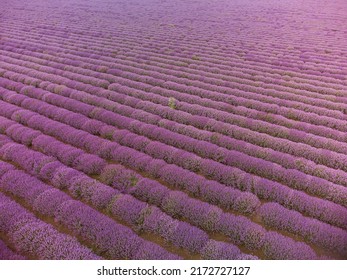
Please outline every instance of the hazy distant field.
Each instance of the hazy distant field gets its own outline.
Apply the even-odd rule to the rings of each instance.
[[[103,1],[13,0],[0,3],[0,259],[347,259],[347,1],[300,0],[129,0]]]

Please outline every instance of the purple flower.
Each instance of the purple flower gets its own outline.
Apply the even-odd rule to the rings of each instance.
[[[29,175],[22,171],[16,170],[10,170],[2,176],[0,183],[1,187],[0,188],[4,191],[13,195],[31,204],[36,198],[40,194],[50,188],[50,187],[39,180]]]
[[[93,244],[93,247],[97,253],[101,253],[110,258],[132,259],[141,248],[145,242],[128,228],[117,223],[113,220],[107,217],[78,201],[67,201],[60,206],[56,211],[55,220],[65,226],[70,230],[81,237],[85,241]]]
[[[41,169],[39,174],[40,178],[44,179],[45,180],[51,181],[53,178],[54,173],[60,168],[63,168],[64,166],[63,164],[57,161],[53,161],[55,162],[50,162],[44,165]]]
[[[174,154],[175,164],[176,164],[183,167],[184,168],[194,172],[198,172],[200,170],[201,166],[202,159],[199,157],[191,153],[183,151],[177,150],[178,151]]]
[[[1,239],[0,242],[0,260],[22,260],[26,259],[25,257],[16,253],[9,248],[7,246]]]
[[[183,210],[185,206],[187,198],[188,198],[187,194],[177,191],[173,191],[168,193],[168,195],[164,197],[162,201],[161,206],[167,213],[174,217],[181,217],[183,213]]]
[[[241,191],[226,187],[222,185],[217,182],[209,180],[204,180],[204,181],[199,187],[197,192],[198,196],[199,197],[208,202],[212,204],[219,205],[225,209],[229,210],[231,209],[235,209],[234,201],[241,193]]]
[[[0,193],[0,229],[2,233],[8,236],[10,241],[14,246],[17,252],[37,258],[44,259],[100,259],[100,257],[91,252],[91,250],[80,244],[75,238],[59,232],[50,225],[38,219],[24,208],[9,198]]]
[[[342,257],[347,255],[347,232],[341,229],[302,215],[299,212],[287,209],[276,203],[265,203],[260,209],[260,215],[263,221],[266,225],[278,230],[285,230],[294,234],[300,235],[308,241],[321,246],[335,253],[339,253]]]
[[[182,223],[179,223],[174,231],[172,236],[170,236],[170,240],[174,245],[185,248],[192,252],[198,252],[204,247],[208,240],[209,239],[207,233],[206,233],[200,229],[193,227],[189,224],[184,222],[180,222]]]
[[[179,221],[174,219],[168,215],[164,213],[158,208],[154,206],[151,206],[147,216],[144,217],[144,220],[142,226],[143,230],[147,231],[152,232],[161,236],[166,240],[170,241],[173,236],[178,224],[181,222]]]
[[[105,124],[103,122],[96,120],[90,119],[92,120],[88,120],[82,125],[81,129],[95,135],[98,135]]]
[[[135,172],[131,170],[127,169],[120,165],[113,164],[111,165],[107,165],[101,173],[101,179],[104,183],[112,186],[118,190],[123,191],[121,192],[126,191],[136,185],[140,178],[140,176]]]
[[[107,165],[106,161],[94,155],[84,153],[75,158],[73,165],[76,169],[80,170],[89,175],[100,174],[101,170]]]
[[[223,211],[219,208],[215,206],[211,206],[210,204],[205,203],[198,200],[191,200],[191,202],[184,205],[182,212],[185,217],[189,217],[189,220],[194,224],[207,230],[212,231],[216,231],[219,227],[219,221],[222,215]]]
[[[202,254],[203,259],[220,260],[232,260],[239,259],[240,255],[242,254],[239,248],[236,246],[229,243],[213,240],[209,240],[207,244],[205,245],[201,251],[201,256]]]
[[[8,163],[4,162],[0,160],[0,181],[2,177],[2,176],[8,172],[8,171],[13,170],[16,168],[12,165]]]
[[[171,253],[170,253],[161,247],[155,244],[149,242],[145,242],[142,246],[135,254],[133,258],[133,259],[142,260],[178,260],[183,258],[179,256]]]
[[[292,259],[296,260],[303,259],[308,259],[310,260],[318,258],[315,253],[309,246],[302,242],[297,242],[290,238],[279,234],[275,232],[269,231],[266,235],[263,247],[263,251],[266,258],[271,259],[277,259],[288,260]]]
[[[98,209],[104,209],[108,206],[114,195],[118,194],[118,191],[91,178],[82,174],[79,176],[73,177],[68,183],[68,189],[72,196],[77,199],[82,200],[92,205]]]
[[[237,197],[234,203],[235,203],[235,207],[239,212],[244,214],[249,215],[255,212],[255,211],[260,205],[261,204],[259,199],[254,194],[247,192],[243,192]]]
[[[236,216],[228,213],[224,213],[220,220],[220,228],[221,232],[228,236],[234,244],[239,245],[244,245],[247,249],[253,250],[261,248],[263,244],[266,231],[264,228],[245,217],[241,216]]]
[[[26,254],[33,255],[40,259],[58,259],[62,260],[77,259],[101,259],[100,257],[94,254],[88,249],[79,244],[77,240],[72,237],[59,233],[49,225],[42,222],[33,222],[25,225],[11,234],[11,239],[17,250]]]
[[[141,223],[141,214],[148,206],[148,204],[140,201],[130,195],[122,195],[120,194],[114,198],[111,206],[110,204],[110,211],[115,217],[119,217],[120,218],[128,224],[130,225],[137,226]]]
[[[137,183],[136,187],[132,188],[131,190],[131,194],[135,195],[137,197],[141,197],[141,199],[148,202],[148,203],[160,206],[162,202],[164,197],[165,197],[169,194],[169,190],[165,187],[159,183],[153,180],[147,178],[143,178]]]
[[[56,187],[62,189],[64,189],[68,187],[69,185],[69,181],[74,178],[80,175],[81,174],[79,171],[63,166],[57,169],[56,169],[52,175],[51,183]]]
[[[64,202],[71,199],[68,195],[61,191],[57,189],[52,189],[52,188],[46,190],[36,197],[33,203],[33,209],[38,212],[42,215],[52,217],[54,217],[54,214],[57,208]]]

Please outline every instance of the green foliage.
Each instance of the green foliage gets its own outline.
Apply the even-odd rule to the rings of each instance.
[[[172,97],[169,98],[168,106],[172,109],[176,109],[176,99]]]
[[[139,180],[136,176],[131,176],[130,179],[131,185],[132,187],[137,185],[137,184]]]
[[[193,55],[192,58],[194,60],[201,60],[199,56],[195,55]]]

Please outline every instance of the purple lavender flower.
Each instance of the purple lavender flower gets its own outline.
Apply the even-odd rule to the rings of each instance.
[[[169,190],[159,183],[153,180],[147,178],[143,178],[137,183],[136,187],[131,189],[131,193],[149,203],[152,204],[159,206],[162,202],[164,198],[168,195],[169,191]]]
[[[268,232],[266,235],[263,247],[263,251],[266,258],[271,259],[281,259],[285,260],[294,259],[296,260],[301,259],[316,259],[317,257],[313,250],[309,246],[302,242],[297,242],[290,238],[279,234],[275,232]]]
[[[16,253],[8,247],[7,246],[1,239],[0,242],[0,260],[22,260],[26,259],[25,257]]]
[[[133,258],[133,259],[144,260],[178,260],[183,258],[179,256],[168,252],[166,250],[159,246],[155,244],[149,242],[145,242],[141,248],[135,254]]]
[[[182,222],[177,225],[177,226],[173,233],[173,234],[170,238],[170,240],[174,245],[182,247],[187,249],[193,252],[199,252],[204,246],[207,243],[208,239],[208,234],[203,231],[202,230],[195,227],[191,227],[188,223]]]
[[[58,168],[57,168],[52,175],[51,183],[56,187],[63,189],[67,188],[69,185],[69,181],[74,178],[80,175],[80,172],[68,167],[63,166]]]
[[[107,165],[101,173],[101,180],[105,183],[112,186],[117,189],[121,191],[125,191],[135,186],[139,180],[140,178],[138,174],[131,170],[127,169],[120,165],[112,164],[114,165]]]
[[[97,253],[102,253],[111,258],[132,259],[141,248],[145,242],[145,241],[136,235],[128,228],[118,224],[114,221],[91,208],[86,206],[80,202],[74,201],[67,201],[60,206],[56,211],[55,220],[68,228],[87,242],[91,242]]]
[[[11,194],[15,195],[17,197],[22,199],[28,203],[32,203],[36,198],[40,194],[50,188],[48,186],[39,180],[27,174],[22,171],[16,170],[10,170],[2,176],[0,183],[1,187],[0,188],[4,191]]]
[[[89,175],[100,174],[101,170],[106,166],[106,161],[94,155],[84,153],[75,158],[73,165],[76,169],[80,170]]]
[[[15,202],[0,193],[0,230],[9,237],[10,240],[17,252],[37,258],[44,259],[100,259],[100,257],[91,252],[91,250],[80,244],[75,238],[59,232],[50,225],[39,220],[24,208]]]
[[[204,203],[198,200],[193,200],[188,204],[184,205],[184,209],[182,211],[187,218],[192,221],[191,223],[210,231],[216,231],[219,227],[219,221],[223,213],[221,209],[215,206],[211,206],[210,204]]]
[[[228,213],[224,213],[220,220],[220,229],[225,235],[229,236],[232,242],[237,245],[243,245],[252,250],[258,249],[262,247],[266,233],[266,230],[261,226],[242,216],[235,216]]]
[[[57,208],[64,202],[71,199],[68,195],[61,191],[57,189],[51,189],[48,189],[37,196],[33,202],[33,209],[41,214],[45,216],[54,217],[54,214]]]
[[[169,193],[168,194],[168,195],[164,197],[161,206],[164,210],[172,216],[174,217],[178,217],[182,216],[184,207],[185,207],[186,200],[188,197],[186,194],[178,191],[173,191]]]
[[[201,251],[201,254],[204,259],[219,260],[230,260],[239,259],[241,253],[240,249],[236,246],[229,243],[218,241],[213,240],[209,240],[209,241],[204,247]]]
[[[284,208],[284,207],[276,203],[265,203],[260,209],[260,215],[263,221],[266,225],[279,230],[285,230],[303,237],[307,241],[324,247],[327,249],[344,256],[347,254],[347,233],[342,229],[332,226],[311,218],[304,216],[298,212]]]
[[[12,165],[8,163],[4,162],[0,160],[0,181],[2,177],[2,176],[8,172],[8,171],[13,170],[16,168]]]
[[[116,217],[118,217],[130,225],[137,226],[141,223],[141,213],[146,209],[144,208],[148,207],[147,203],[142,202],[135,198],[129,195],[118,195],[113,200],[112,204],[110,207],[110,212]]]
[[[151,206],[147,216],[144,217],[144,222],[143,220],[142,228],[146,231],[152,232],[157,234],[161,236],[165,239],[169,241],[174,237],[174,233],[177,227],[180,222],[179,221],[174,219],[165,213],[163,212],[158,208],[154,206]]]

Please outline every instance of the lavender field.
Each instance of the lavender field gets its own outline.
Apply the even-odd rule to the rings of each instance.
[[[326,1],[322,0],[80,0],[0,0],[0,259],[285,259],[347,259],[347,6],[345,0]]]

